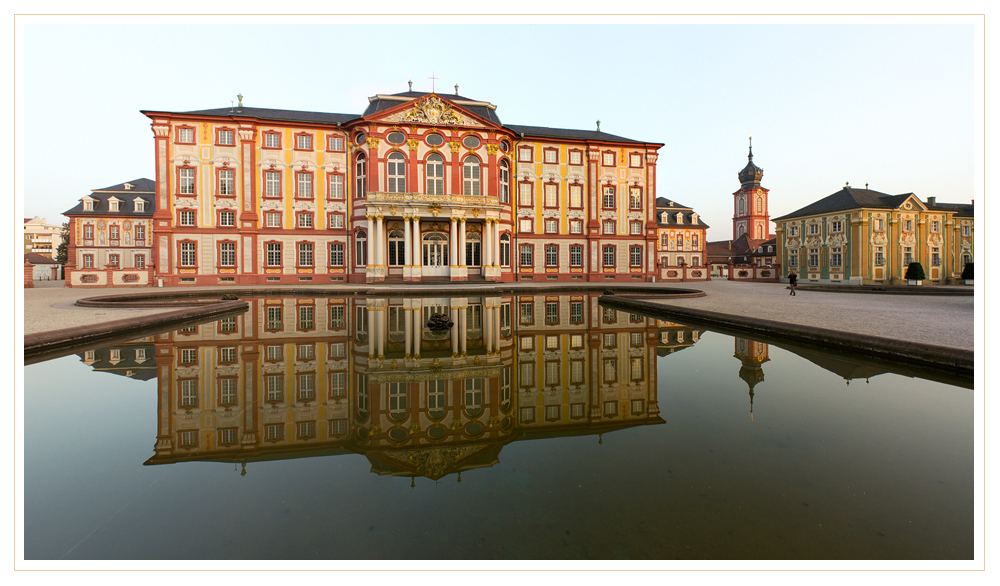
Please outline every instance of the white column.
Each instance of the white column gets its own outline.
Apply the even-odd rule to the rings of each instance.
[[[376,252],[376,264],[380,266],[386,266],[385,255],[385,236],[384,217],[380,215],[376,217],[376,225],[377,239],[375,248]]]
[[[458,323],[461,327],[459,332],[460,346],[460,350],[463,356],[467,354],[467,327],[468,307],[459,310],[459,319]]]
[[[412,316],[412,308],[406,307],[404,310],[404,327],[405,349],[405,357],[410,359],[411,355],[412,345],[411,337],[414,331]]]
[[[467,267],[466,248],[466,220],[464,217],[460,219],[460,223],[458,237],[459,235],[458,262],[458,266]]]
[[[492,320],[493,308],[489,307],[483,306],[483,337],[486,354],[489,355],[492,351],[492,327],[493,323]]]
[[[412,264],[414,267],[418,267],[422,265],[422,239],[420,225],[420,219],[418,215],[412,218],[413,224],[413,233],[412,231],[413,239],[413,249]]]
[[[376,264],[374,254],[375,232],[374,216],[366,216],[368,223],[368,236],[366,244],[366,251],[367,257],[366,267]]]
[[[485,268],[492,265],[492,219],[485,219],[483,224],[482,247],[482,257],[481,264],[483,268],[483,275],[487,274]]]
[[[404,229],[404,269],[407,268],[412,267],[412,259],[413,249],[411,241],[411,230],[410,219],[407,215],[403,217]]]
[[[460,351],[459,346],[459,322],[460,324],[458,310],[452,307],[451,312],[451,317],[454,324],[451,331],[452,349],[453,355],[457,355]]]
[[[451,217],[451,231],[449,240],[450,244],[449,265],[453,267],[458,265],[457,259],[458,235],[458,230],[457,226],[458,220],[456,217]]]

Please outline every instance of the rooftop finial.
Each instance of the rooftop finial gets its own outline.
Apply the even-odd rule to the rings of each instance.
[[[459,94],[459,86],[456,82],[455,87],[455,95],[458,96]]]
[[[237,95],[238,101],[239,99],[238,107],[242,108],[243,106],[242,101],[243,97],[241,93]]]
[[[409,91],[412,92],[412,80],[408,80]]]
[[[600,132],[600,120],[597,120],[596,122],[597,128],[597,132]]]
[[[436,76],[432,69],[432,74],[433,75],[428,78],[432,81],[432,93],[435,93],[435,83],[438,78]]]
[[[749,138],[749,151],[748,160],[752,162],[752,130],[751,130]]]

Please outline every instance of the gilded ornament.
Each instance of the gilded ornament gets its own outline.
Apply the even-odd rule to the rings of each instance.
[[[457,153],[459,152],[462,144],[456,141],[453,141],[449,143],[451,150],[452,153]]]
[[[407,142],[410,151],[415,151],[417,150],[419,145],[419,141],[416,139],[408,139]]]

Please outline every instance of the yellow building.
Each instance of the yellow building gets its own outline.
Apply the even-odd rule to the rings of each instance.
[[[774,219],[784,273],[797,272],[801,282],[861,284],[905,284],[906,269],[911,262],[920,262],[926,274],[925,284],[951,284],[959,282],[964,266],[973,261],[974,239],[974,204],[938,203],[933,196],[922,201],[912,193],[889,195],[872,190],[846,186],[839,191],[787,215]]]
[[[657,281],[672,281],[709,280],[711,269],[707,262],[706,243],[706,232],[709,227],[692,208],[660,196],[657,201],[657,228],[656,251]]]

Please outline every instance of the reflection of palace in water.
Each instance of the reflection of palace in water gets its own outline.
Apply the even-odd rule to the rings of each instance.
[[[141,347],[155,361],[159,396],[155,453],[146,464],[199,460],[245,463],[256,461],[347,453],[364,453],[378,474],[439,478],[449,473],[496,464],[500,449],[510,441],[563,435],[598,434],[638,425],[662,423],[657,400],[656,355],[693,345],[702,331],[600,307],[597,295],[547,295],[425,299],[341,297],[251,299],[246,314],[154,336]],[[446,314],[455,324],[450,330],[434,331],[424,326],[433,314]]]

